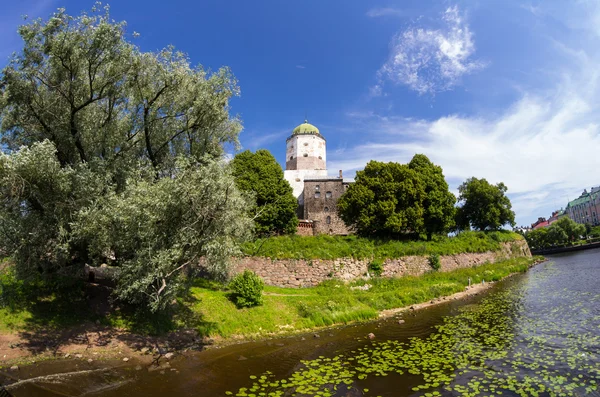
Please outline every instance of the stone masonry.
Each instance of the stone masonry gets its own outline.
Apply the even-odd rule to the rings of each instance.
[[[343,258],[331,260],[274,260],[263,257],[239,257],[234,264],[234,273],[241,272],[246,269],[250,269],[256,273],[269,285],[285,287],[307,287],[314,286],[325,280],[336,279],[347,281],[363,277],[368,273],[368,264],[372,261],[368,259],[359,260],[351,258]],[[507,243],[501,243],[500,251],[477,253],[464,253],[440,257],[441,265],[440,271],[449,271],[461,268],[466,268],[517,257],[532,257],[529,248],[523,239]],[[420,275],[431,270],[428,261],[428,256],[408,256],[400,258],[384,260],[382,277],[401,277],[409,275]]]

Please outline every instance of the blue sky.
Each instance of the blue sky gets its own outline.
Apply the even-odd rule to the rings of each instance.
[[[435,1],[248,1],[116,0],[109,3],[114,20],[127,20],[129,33],[140,32],[140,37],[132,40],[144,50],[153,52],[171,44],[189,54],[191,62],[214,70],[226,64],[239,80],[242,96],[232,101],[232,112],[241,115],[245,128],[240,137],[244,149],[268,148],[282,164],[285,156],[285,139],[307,114],[309,121],[319,127],[328,144],[328,168],[333,176],[341,168],[350,177],[370,160],[408,162],[415,153],[423,153],[442,167],[453,192],[464,179],[473,176],[507,184],[518,224],[526,224],[561,207],[587,187],[600,185],[600,93],[598,89],[600,50],[600,4],[596,1]],[[23,15],[46,18],[58,7],[65,7],[72,15],[91,8],[94,0],[22,0],[5,3],[0,18],[0,66],[22,45],[16,31]]]

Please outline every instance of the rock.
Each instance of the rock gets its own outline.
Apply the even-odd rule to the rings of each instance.
[[[15,365],[14,365],[10,367],[10,370],[13,371],[17,371],[19,370],[19,366]]]
[[[140,349],[140,351],[142,354],[146,354],[148,353],[150,349],[147,347],[142,347],[144,348]]]
[[[75,357],[79,359],[81,359],[83,357],[82,354],[76,354]]]
[[[64,355],[64,358],[69,358],[70,356],[70,354],[68,353]]]
[[[92,363],[93,361],[91,358],[87,360],[88,363]]]
[[[305,341],[306,339],[307,338],[303,337],[302,336],[301,341]]]
[[[139,371],[143,368],[139,365],[137,365],[135,368],[136,371]]]
[[[312,336],[314,336],[314,338],[320,338],[320,335],[316,333]]]
[[[372,333],[370,333],[367,335],[369,339],[373,340],[375,337],[376,336]]]
[[[329,336],[332,337],[335,335],[331,333],[330,332]]]
[[[128,362],[130,360],[128,359],[130,358],[127,357],[123,358],[124,363],[125,362]]]
[[[238,361],[248,360],[247,359],[246,357],[245,357],[240,355],[238,359]]]
[[[174,353],[170,352],[168,353],[167,353],[163,356],[168,360],[174,357]]]
[[[404,324],[405,322],[405,320],[401,319],[399,321],[398,319],[398,324]]]
[[[411,305],[410,310],[415,310],[415,308],[416,307],[412,306]]]

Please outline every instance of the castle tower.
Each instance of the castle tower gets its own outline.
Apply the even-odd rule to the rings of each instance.
[[[319,129],[306,121],[295,128],[294,129],[291,136],[286,139],[286,169],[284,172],[285,179],[289,182],[293,189],[294,196],[298,199],[299,207],[299,214],[303,214],[303,208],[304,200],[303,196],[304,184],[304,180],[308,178],[321,177],[327,177],[326,160],[326,142],[324,137],[320,134]]]

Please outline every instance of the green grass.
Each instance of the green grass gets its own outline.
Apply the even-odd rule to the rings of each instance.
[[[369,280],[357,280],[349,284],[334,280],[327,281],[313,288],[294,289],[265,286],[264,305],[257,307],[238,309],[231,298],[231,292],[222,284],[201,279],[195,280],[188,297],[179,301],[170,313],[152,315],[120,305],[105,316],[99,317],[93,313],[85,296],[85,291],[76,286],[57,292],[44,285],[26,285],[14,279],[9,270],[0,272],[0,285],[4,288],[1,296],[4,302],[0,306],[0,333],[68,328],[74,325],[99,320],[104,324],[142,334],[158,334],[182,328],[195,328],[201,335],[219,338],[256,338],[276,333],[288,333],[376,318],[381,310],[407,306],[464,290],[469,278],[475,283],[498,280],[512,273],[525,271],[534,260],[527,258],[518,258],[507,261],[447,272],[431,272],[418,277],[388,278],[377,278]],[[351,286],[359,286],[367,283],[372,286],[368,291],[352,290]]]
[[[355,236],[331,236],[327,235],[311,236],[281,236],[259,239],[242,245],[244,255],[268,257],[274,259],[333,259],[345,257],[350,257],[358,259],[373,258],[381,259],[390,258],[397,258],[409,255],[449,255],[461,253],[473,253],[500,250],[500,242],[505,242],[524,239],[521,235],[508,231],[496,231],[492,232],[463,232],[454,237],[436,236],[433,241],[407,241],[366,238]]]
[[[403,307],[463,291],[470,277],[473,283],[484,281],[496,281],[512,273],[525,272],[534,260],[527,258],[519,258],[493,264],[486,264],[472,268],[460,269],[450,272],[431,272],[419,277],[387,278],[378,278],[367,281],[361,279],[349,284],[334,280],[325,282],[316,287],[301,289],[266,287],[263,306],[238,310],[234,303],[229,299],[227,291],[215,284],[210,287],[200,285],[192,288],[192,295],[197,301],[192,307],[192,311],[200,314],[205,322],[198,327],[201,333],[214,337],[258,337],[273,333],[283,333],[377,318],[379,311],[392,308]],[[353,290],[349,287],[367,284],[373,285],[368,291]]]

